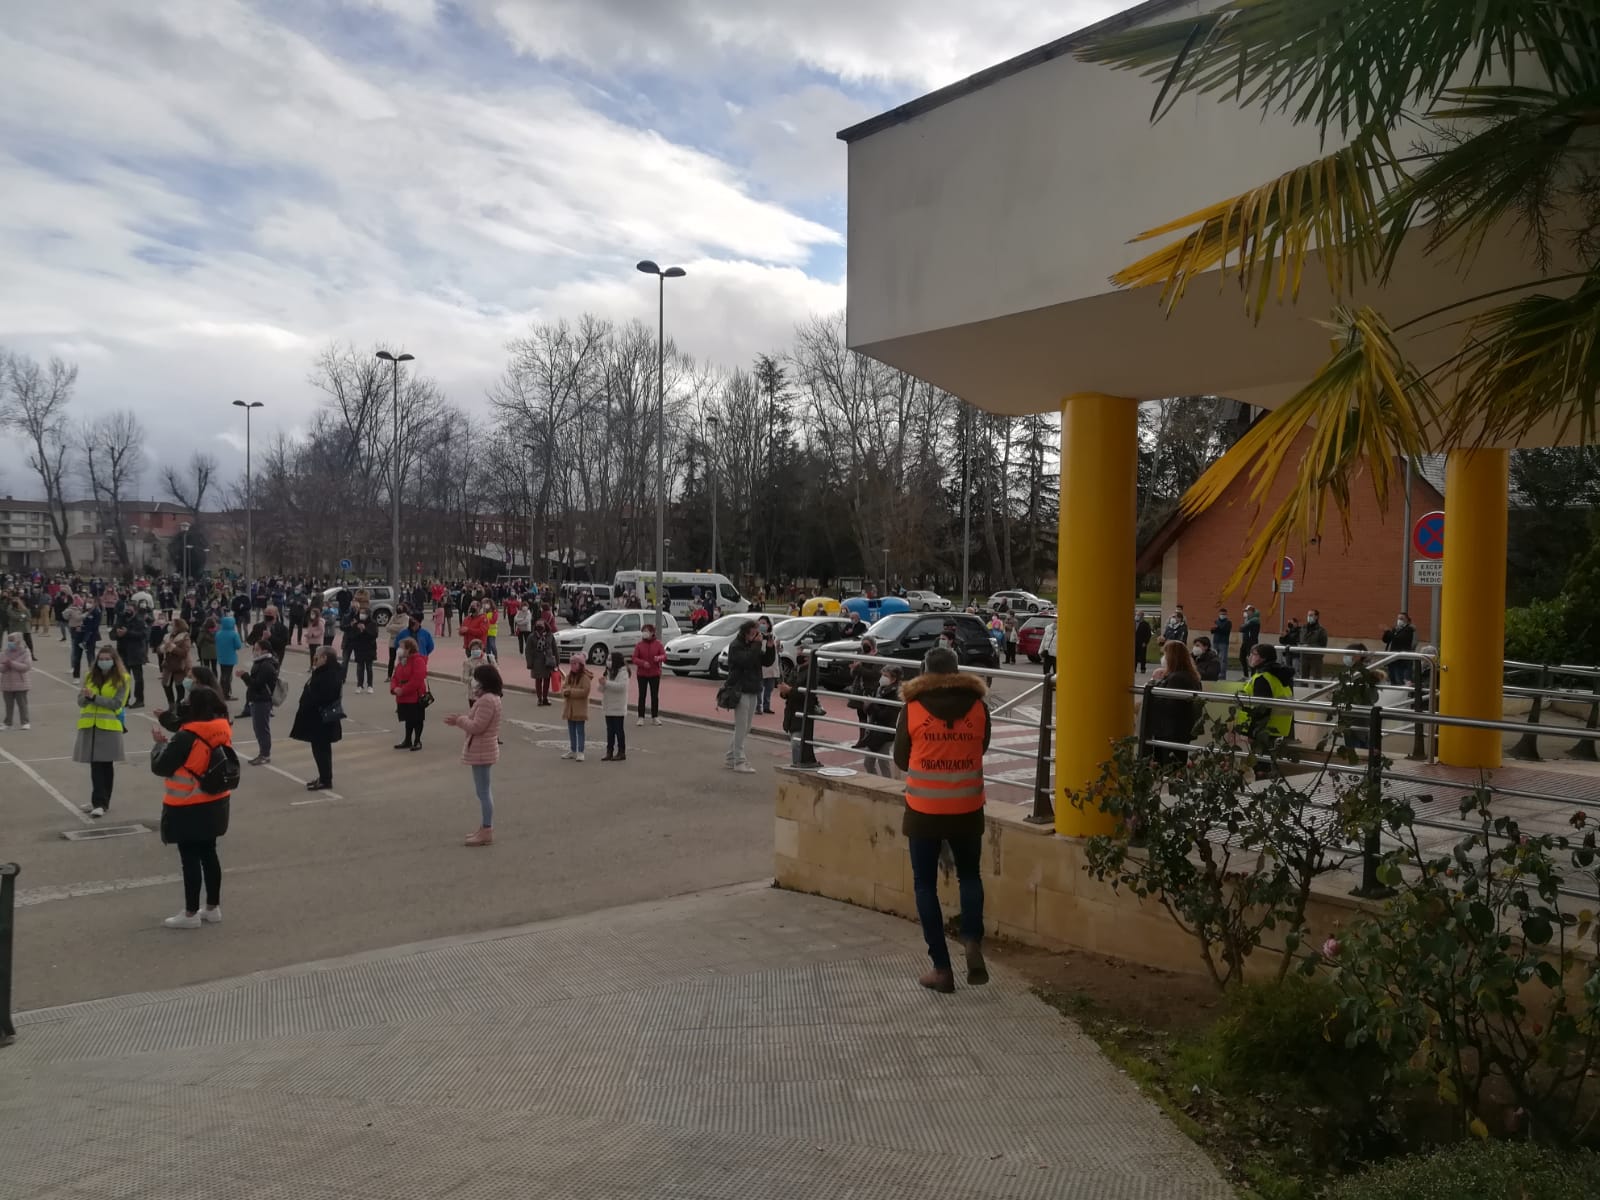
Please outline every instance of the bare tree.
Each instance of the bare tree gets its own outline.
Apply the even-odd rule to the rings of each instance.
[[[82,458],[81,469],[96,507],[102,533],[109,533],[120,562],[130,570],[135,569],[128,547],[123,503],[137,487],[143,470],[145,430],[132,411],[122,410],[101,417],[83,426],[78,435]]]
[[[216,481],[218,463],[214,456],[202,451],[195,451],[191,456],[185,470],[166,465],[162,470],[162,484],[167,494],[177,503],[188,510],[198,522],[206,495]]]
[[[0,354],[0,385],[3,389],[3,400],[0,404],[0,426],[13,427],[21,433],[26,443],[28,465],[39,478],[44,491],[51,528],[68,573],[74,569],[69,544],[64,485],[69,474],[70,452],[66,415],[78,374],[77,366],[53,357],[46,368],[27,356]]]

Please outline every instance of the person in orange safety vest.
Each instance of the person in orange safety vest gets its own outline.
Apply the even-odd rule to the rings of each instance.
[[[961,939],[966,953],[968,985],[979,985],[989,981],[982,951],[984,893],[979,868],[984,827],[983,755],[989,744],[991,725],[984,683],[977,676],[960,672],[955,652],[940,646],[926,653],[923,674],[901,686],[902,707],[895,734],[894,761],[906,774],[904,832],[908,839],[915,899],[933,967],[918,979],[922,986],[943,993],[954,992],[954,978],[937,889],[939,860],[943,844],[949,845],[959,883]]]
[[[187,679],[183,683],[189,689],[181,726],[170,740],[160,727],[153,729],[152,772],[165,779],[161,826],[162,842],[177,845],[182,866],[185,901],[184,910],[162,922],[171,929],[194,929],[221,921],[220,897],[221,869],[215,842],[228,831],[231,793],[205,793],[200,782],[211,763],[213,748],[232,744],[227,705],[218,692]],[[206,891],[206,908],[199,906],[202,880]]]

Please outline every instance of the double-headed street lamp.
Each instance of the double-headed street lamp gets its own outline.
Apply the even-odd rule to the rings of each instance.
[[[711,432],[707,450],[707,463],[711,477],[711,538],[710,573],[715,574],[717,570],[718,542],[718,473],[715,458],[716,443],[721,422],[719,417],[712,415],[706,419]]]
[[[392,499],[392,535],[391,558],[392,600],[398,606],[401,593],[401,576],[399,538],[400,520],[400,432],[399,409],[399,379],[400,363],[414,360],[414,356],[408,353],[394,354],[386,350],[379,350],[376,356],[393,364],[394,443],[391,485]]]
[[[264,402],[235,400],[231,405],[244,409],[246,414],[247,434],[246,464],[247,504],[247,534],[245,564],[245,594],[251,598],[252,608],[254,603],[253,542],[253,493],[251,459],[251,414],[252,410],[264,407]]]
[[[657,384],[657,481],[658,485],[656,527],[657,555],[656,559],[655,618],[657,631],[664,635],[661,615],[663,610],[666,544],[665,533],[664,380],[664,283],[666,278],[680,278],[687,274],[683,268],[674,266],[663,269],[652,260],[642,260],[636,264],[638,271],[658,276],[658,361]]]

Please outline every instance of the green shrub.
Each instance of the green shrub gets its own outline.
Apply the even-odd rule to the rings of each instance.
[[[1344,1047],[1345,1034],[1337,1014],[1341,993],[1326,980],[1291,974],[1280,981],[1248,984],[1231,992],[1225,1013],[1213,1029],[1221,1066],[1235,1078],[1251,1078],[1266,1074],[1306,1076],[1315,1079],[1328,1074],[1343,1075],[1350,1070],[1351,1052]]]
[[[1551,664],[1572,661],[1569,648],[1570,602],[1565,595],[1550,599],[1536,600],[1525,606],[1507,610],[1505,629],[1506,657],[1512,660]]]
[[[1591,1200],[1600,1193],[1600,1156],[1585,1154],[1568,1156],[1528,1143],[1467,1142],[1427,1155],[1396,1159],[1334,1185],[1327,1200]]]

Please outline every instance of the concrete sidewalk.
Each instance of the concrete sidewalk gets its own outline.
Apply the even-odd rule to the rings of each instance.
[[[148,1198],[567,1197],[695,1200],[840,1197],[871,1200],[1013,1197],[1172,1200],[1231,1196],[1210,1163],[1072,1026],[1002,970],[991,985],[936,997],[913,982],[924,961],[915,927],[896,919],[763,886],[747,886],[484,935],[419,945],[163,993],[136,995],[21,1015],[18,1043],[0,1054],[0,1198]],[[228,937],[227,925],[196,932],[195,939]]]

